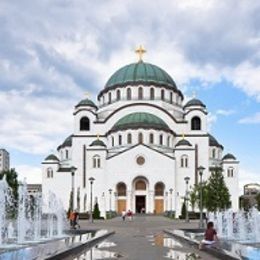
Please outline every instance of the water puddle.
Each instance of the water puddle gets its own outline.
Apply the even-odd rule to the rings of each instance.
[[[108,250],[103,250],[113,247],[114,247],[117,245],[113,242],[111,242],[107,240],[104,241],[100,243],[88,250],[83,253],[79,256],[75,258],[72,259],[75,260],[89,260],[108,259],[117,259],[123,257],[120,253]]]
[[[170,259],[187,260],[193,260],[200,259],[200,256],[192,252],[190,252],[190,248],[186,247],[181,243],[177,240],[164,233],[159,233],[159,234],[147,236],[148,241],[150,241],[153,246],[162,247],[166,249],[167,250],[163,257],[164,258]]]

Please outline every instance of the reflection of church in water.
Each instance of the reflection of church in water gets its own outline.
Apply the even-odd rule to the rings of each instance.
[[[223,155],[223,147],[213,136],[208,133],[206,106],[199,100],[194,98],[183,105],[183,95],[169,74],[158,66],[143,62],[141,58],[138,62],[122,67],[113,74],[98,95],[98,105],[88,99],[81,100],[74,108],[74,131],[58,148],[58,155],[49,155],[43,162],[43,193],[46,197],[49,190],[55,192],[62,200],[66,209],[69,207],[69,200],[71,189],[74,185],[74,207],[83,212],[89,210],[90,200],[90,177],[94,177],[93,188],[93,198],[98,201],[101,214],[105,216],[105,211],[114,210],[118,212],[130,209],[137,213],[144,207],[146,213],[160,213],[171,210],[175,211],[179,215],[187,187],[184,180],[185,176],[189,178],[188,190],[199,180],[197,167],[204,166],[203,179],[208,179],[212,166],[218,165],[222,166],[226,183],[229,189],[233,208],[238,209],[238,162],[232,154]],[[77,167],[73,178],[70,169],[71,165]],[[136,51],[141,55],[144,49],[141,48]]]

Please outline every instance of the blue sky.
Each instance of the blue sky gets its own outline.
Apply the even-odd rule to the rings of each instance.
[[[55,149],[72,131],[73,120],[72,116],[73,106],[83,98],[86,91],[90,93],[94,101],[97,94],[104,86],[110,75],[123,65],[136,61],[134,48],[140,44],[144,45],[148,51],[144,60],[162,67],[170,74],[188,100],[196,90],[197,96],[208,106],[210,131],[225,147],[225,152],[232,152],[240,162],[240,186],[249,182],[259,182],[260,178],[259,154],[260,140],[259,135],[260,127],[260,2],[256,0],[249,1],[185,0],[179,1],[169,0],[155,2],[142,0],[138,1],[138,5],[133,1],[102,1],[38,0],[32,1],[24,0],[0,1],[0,122],[0,146],[10,151],[12,167],[16,167],[20,178],[26,177],[29,182],[40,182],[40,163],[44,157]]]

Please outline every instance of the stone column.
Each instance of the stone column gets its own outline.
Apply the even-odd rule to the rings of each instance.
[[[148,195],[148,201],[149,205],[147,205],[147,213],[149,213],[153,214],[154,212],[154,192],[153,190],[149,190]]]
[[[128,211],[130,209],[133,211],[132,205],[133,207],[132,202],[132,191],[130,190],[127,191],[126,206],[126,211]]]

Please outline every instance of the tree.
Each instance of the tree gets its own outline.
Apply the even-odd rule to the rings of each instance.
[[[222,168],[218,167],[215,167],[211,174],[211,175],[206,186],[206,205],[205,205],[208,211],[214,212],[219,210],[223,210],[230,207],[231,204],[229,191],[225,183],[223,174],[222,173]]]
[[[18,175],[15,169],[13,168],[9,169],[11,170],[2,171],[0,174],[0,180],[5,176],[7,182],[10,188],[12,189],[12,193],[15,201],[17,201],[18,197],[18,181],[17,177]]]
[[[95,219],[100,219],[100,212],[98,203],[96,202],[94,206],[93,217]]]
[[[182,205],[181,214],[181,219],[185,219],[187,210],[186,207],[186,205],[185,200]]]
[[[190,202],[192,209],[193,212],[195,207],[195,206],[198,200],[198,196],[196,186],[194,186],[192,191],[190,192],[189,197]]]

